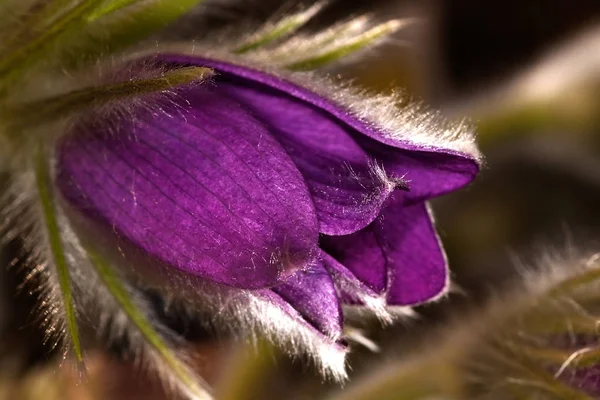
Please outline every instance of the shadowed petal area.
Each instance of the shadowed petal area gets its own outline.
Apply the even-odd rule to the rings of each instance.
[[[375,124],[363,121],[347,109],[308,89],[276,76],[246,67],[211,59],[178,55],[162,55],[161,59],[179,63],[212,67],[219,73],[218,80],[229,85],[231,94],[237,96],[250,106],[254,105],[258,117],[275,125],[279,130],[278,138],[290,153],[309,182],[317,175],[316,182],[328,175],[322,169],[318,171],[304,170],[301,161],[293,157],[298,145],[309,145],[310,151],[305,152],[308,164],[315,162],[315,153],[329,158],[333,161],[343,161],[354,167],[360,176],[365,176],[364,153],[381,163],[386,171],[396,178],[405,176],[411,189],[411,194],[404,199],[408,202],[417,202],[453,191],[471,182],[480,168],[476,156],[444,148],[445,139],[432,140],[441,143],[439,147],[412,142],[410,132],[385,132]],[[335,212],[336,196],[344,186],[344,180],[338,180],[338,185],[333,185],[330,176],[325,181],[331,189],[325,194],[323,204],[319,204],[318,192],[315,201],[322,226],[322,233],[333,235],[345,235],[356,231],[327,220],[329,210],[328,197]],[[369,222],[390,192],[376,192],[380,196],[365,208],[345,209],[354,220],[361,212],[366,217],[355,225],[362,229],[364,221]],[[367,191],[373,192],[373,185],[367,185]]]
[[[243,288],[258,288],[273,285],[313,262],[317,253],[318,225],[310,195],[301,175],[285,151],[262,124],[234,101],[220,94],[213,86],[205,85],[181,90],[176,99],[155,104],[151,110],[139,107],[132,112],[135,118],[118,117],[79,124],[62,142],[58,151],[58,184],[66,199],[86,214],[109,225],[116,233],[161,261],[182,271],[228,285]]]
[[[369,308],[381,319],[388,322],[391,318],[385,308],[385,295],[380,292],[378,293],[370,288],[353,273],[333,257],[325,252],[321,250],[321,259],[325,268],[331,276],[338,291],[340,297],[344,304],[360,304]]]
[[[387,283],[387,263],[385,253],[379,241],[378,232],[379,223],[376,221],[364,229],[351,235],[339,236],[323,236],[321,244],[322,249],[332,256],[356,277],[360,281],[369,288],[378,293],[384,293]]]
[[[425,203],[407,204],[403,198],[408,194],[396,192],[385,207],[381,217],[365,229],[352,235],[336,237],[325,237],[322,241],[322,248],[340,262],[360,280],[373,290],[380,293],[386,292],[388,305],[411,305],[423,303],[443,293],[448,283],[448,274],[445,256],[438,239]]]
[[[271,289],[295,309],[308,321],[317,329],[330,337],[336,339],[341,336],[343,323],[342,318],[342,314],[336,290],[331,277],[325,268],[321,264],[317,264],[306,271],[298,271],[283,283]]]

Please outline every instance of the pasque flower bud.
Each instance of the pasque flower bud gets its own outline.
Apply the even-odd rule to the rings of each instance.
[[[50,260],[49,291],[79,359],[83,360],[75,317],[95,307],[100,321],[117,320],[115,332],[126,332],[134,343],[144,343],[152,363],[163,363],[185,388],[193,381],[164,332],[168,329],[155,319],[138,288],[147,284],[140,263],[117,261],[99,244],[110,235],[120,253],[134,252],[167,277],[152,288],[192,309],[209,309],[217,320],[242,332],[261,333],[289,348],[291,353],[308,351],[326,372],[341,380],[345,373],[342,306],[368,307],[388,321],[394,313],[445,295],[449,281],[445,256],[436,234],[427,201],[469,184],[479,169],[479,156],[468,125],[449,125],[438,116],[414,106],[397,107],[397,97],[376,96],[349,89],[318,75],[289,72],[320,67],[366,46],[403,25],[397,21],[369,26],[367,18],[317,35],[285,40],[323,6],[319,5],[259,30],[253,35],[231,40],[232,45],[215,47],[210,39],[126,54],[128,78],[116,83],[107,82],[8,108],[18,117],[32,104],[41,109],[38,121],[12,117],[12,126],[27,134],[30,125],[52,124],[54,134],[22,141],[16,134],[16,148],[34,163],[16,167],[17,172],[34,172],[35,186],[18,186],[34,201],[41,198],[37,222],[44,233],[37,241],[42,259]],[[129,6],[129,1],[110,7],[82,6],[77,12],[84,27]],[[288,61],[281,55],[299,49]],[[81,231],[86,222],[99,228]],[[132,18],[132,36],[140,28]],[[122,65],[113,67],[118,78]]]

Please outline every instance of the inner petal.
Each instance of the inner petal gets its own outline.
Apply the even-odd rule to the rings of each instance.
[[[380,235],[384,243],[389,262],[388,267],[389,279],[387,295],[389,305],[414,305],[424,303],[445,294],[448,289],[449,281],[449,274],[446,257],[434,227],[431,215],[425,203],[419,203],[411,205],[400,205],[400,202],[392,202],[385,214],[380,229]]]
[[[342,333],[342,314],[336,290],[331,277],[324,267],[319,263],[304,271],[299,271],[286,280],[286,282],[271,289],[287,302],[317,329],[330,337],[338,340]]]
[[[381,163],[388,172],[396,176],[402,177],[409,183],[410,191],[403,199],[408,203],[418,203],[454,191],[470,183],[475,177],[479,169],[478,165],[473,159],[449,152],[437,151],[439,152],[413,150],[409,150],[386,145],[367,137],[357,138],[364,149]]]
[[[425,203],[409,204],[404,198],[409,193],[397,192],[390,199],[383,210],[382,215],[366,228],[354,234],[345,236],[326,236],[322,238],[321,247],[354,274],[356,278],[377,293],[385,294],[388,305],[397,305],[406,306],[424,303],[445,293],[447,289],[449,277],[445,255],[434,228],[432,220]]]
[[[321,242],[321,246],[324,250],[355,275],[355,277],[373,291],[381,294],[385,291],[387,284],[387,269],[388,265],[385,253],[378,235],[378,230],[379,222],[376,221],[364,229],[351,235],[337,236],[323,236]]]
[[[157,100],[147,108],[140,106],[129,112],[134,118],[91,119],[76,126],[61,143],[58,150],[58,184],[65,198],[80,211],[111,227],[115,233],[165,264],[182,271],[228,285],[245,288],[259,288],[276,284],[295,272],[313,263],[317,252],[318,226],[313,203],[303,178],[292,160],[263,124],[235,101],[219,93],[214,87],[203,85],[179,91],[177,100]]]

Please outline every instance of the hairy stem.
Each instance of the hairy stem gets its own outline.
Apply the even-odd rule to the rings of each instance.
[[[43,216],[46,228],[54,265],[57,273],[66,319],[67,329],[70,337],[73,350],[78,362],[83,362],[83,355],[80,342],[72,291],[71,282],[69,274],[68,265],[62,243],[59,225],[56,215],[55,204],[51,183],[51,179],[47,156],[41,146],[36,155],[35,166],[36,183]]]

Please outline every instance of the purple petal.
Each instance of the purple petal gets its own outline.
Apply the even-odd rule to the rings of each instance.
[[[348,346],[337,339],[325,333],[310,322],[293,306],[272,290],[268,289],[263,289],[255,291],[248,291],[242,296],[234,294],[231,298],[226,299],[225,305],[221,304],[214,308],[218,311],[218,318],[222,313],[225,318],[233,307],[233,316],[248,328],[256,327],[264,334],[282,346],[293,355],[304,352],[311,356],[319,366],[323,374],[332,376],[336,381],[343,381],[347,379],[345,364],[345,357],[348,351]],[[243,330],[246,335],[248,330]]]
[[[368,138],[364,138],[360,140],[362,146],[376,159],[381,163],[387,172],[395,176],[401,177],[407,181],[410,187],[410,193],[405,197],[405,201],[412,203],[419,202],[452,192],[470,183],[475,177],[479,170],[479,165],[475,160],[460,154],[450,153],[441,151],[437,152],[407,150],[400,148],[394,148],[374,141]]]
[[[323,251],[321,251],[321,258],[323,265],[333,279],[335,286],[340,294],[341,300],[346,304],[359,304],[367,307],[373,311],[381,320],[388,322],[392,319],[385,308],[386,305],[385,294],[379,293],[371,289],[354,274],[343,265],[330,255]]]
[[[323,250],[331,255],[352,273],[361,282],[374,292],[383,293],[387,286],[387,266],[386,255],[379,241],[378,234],[379,222],[375,221],[365,229],[350,235],[340,236],[323,236],[321,246]]]
[[[384,202],[396,187],[397,182],[373,171],[372,158],[358,143],[356,136],[363,136],[348,121],[357,121],[346,112],[338,108],[334,114],[327,108],[322,108],[322,99],[315,94],[280,80],[271,75],[241,67],[213,60],[175,56],[165,56],[168,60],[184,63],[201,64],[218,70],[215,82],[219,90],[243,104],[260,120],[264,123],[289,154],[304,177],[312,195],[320,225],[320,232],[331,235],[341,235],[353,233],[365,227],[377,217]],[[313,97],[307,102],[306,93]]]
[[[337,339],[341,336],[343,323],[341,311],[337,293],[330,275],[322,265],[318,264],[305,271],[299,271],[289,278],[284,283],[271,289],[295,309],[309,322],[321,332],[332,338]]]
[[[217,323],[223,328],[236,332],[240,337],[249,339],[259,337],[266,338],[281,347],[288,354],[294,357],[302,354],[309,355],[323,374],[331,377],[338,381],[347,380],[345,360],[349,347],[338,339],[342,321],[337,301],[319,291],[316,296],[331,304],[331,326],[335,326],[336,337],[320,330],[299,311],[301,304],[297,301],[289,302],[272,289],[244,290],[221,285],[189,275],[183,282],[167,280],[164,285],[174,291],[174,295],[189,305],[193,305],[197,311],[208,313],[207,323]]]
[[[230,83],[234,88],[233,92],[243,93],[249,103],[257,104],[258,116],[264,115],[267,120],[276,124],[280,121],[287,124],[288,120],[297,117],[296,113],[306,113],[305,122],[296,122],[292,125],[297,131],[281,132],[287,138],[306,145],[310,141],[312,149],[308,156],[321,152],[325,155],[329,155],[330,147],[312,140],[331,141],[338,146],[338,151],[333,153],[334,159],[341,155],[351,162],[360,157],[356,147],[356,143],[371,157],[382,162],[386,171],[396,177],[405,177],[410,181],[411,195],[406,197],[407,201],[415,202],[444,194],[460,188],[473,180],[479,169],[479,163],[473,156],[446,148],[444,139],[439,139],[439,147],[425,145],[393,137],[374,124],[367,123],[352,114],[349,110],[310,90],[276,76],[245,67],[211,59],[178,55],[163,55],[163,59],[175,62],[196,65],[202,65],[216,69],[220,75],[219,80]],[[348,230],[330,231],[326,224],[322,233],[336,235],[352,233]],[[277,107],[276,103],[284,100],[290,104],[296,104],[287,112],[284,107]],[[275,107],[276,112],[269,112],[270,107]],[[322,130],[320,123],[323,123],[327,130]],[[266,101],[267,106],[262,106],[260,101]],[[313,130],[313,124],[319,128]]]
[[[159,260],[184,272],[236,287],[258,288],[272,285],[312,263],[317,253],[318,227],[313,204],[303,178],[285,151],[264,126],[233,100],[221,95],[214,87],[203,85],[180,91],[176,100],[154,104],[153,109],[136,108],[132,112],[136,118],[120,118],[115,121],[80,124],[68,135],[59,148],[58,183],[65,197],[80,210],[113,228],[116,233]]]
[[[387,297],[389,305],[411,305],[423,303],[443,294],[447,288],[449,281],[449,274],[445,255],[435,230],[427,205],[422,203],[407,206],[394,202],[384,212],[379,234],[384,244],[388,262],[389,279]]]
[[[422,203],[407,205],[404,199],[406,193],[396,192],[384,209],[382,216],[365,229],[352,235],[323,238],[322,248],[333,256],[358,278],[376,292],[387,293],[387,301],[389,305],[413,305],[425,302],[442,294],[447,287],[448,275],[445,256],[434,229],[426,204]]]

